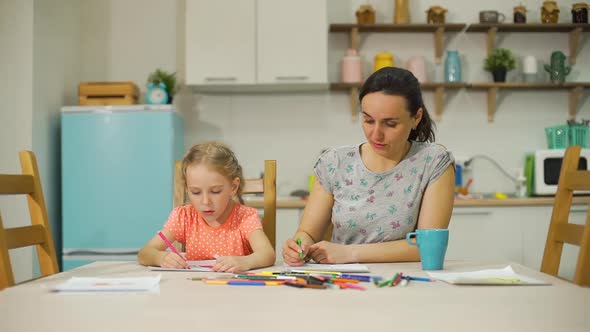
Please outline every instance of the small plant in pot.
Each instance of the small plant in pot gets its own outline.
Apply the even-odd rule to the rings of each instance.
[[[148,77],[147,82],[149,84],[159,85],[161,83],[165,84],[165,89],[168,96],[168,103],[171,104],[173,97],[176,92],[176,73],[170,73],[164,70],[158,68],[154,72],[150,73]]]
[[[494,82],[505,82],[507,72],[515,68],[515,59],[511,51],[507,49],[500,48],[498,49],[494,49],[492,53],[485,59],[484,69],[492,73]]]

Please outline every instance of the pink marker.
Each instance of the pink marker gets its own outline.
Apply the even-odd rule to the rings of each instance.
[[[160,230],[158,233],[158,234],[166,244],[171,250],[173,252],[179,256],[184,262],[185,260],[182,256],[172,244]]]

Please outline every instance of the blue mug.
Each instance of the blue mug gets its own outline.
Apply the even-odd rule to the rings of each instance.
[[[423,270],[442,270],[448,242],[449,230],[447,229],[418,229],[414,232],[406,233],[406,241],[411,245],[417,245],[419,250],[420,257]],[[415,241],[411,241],[413,237],[415,237]]]

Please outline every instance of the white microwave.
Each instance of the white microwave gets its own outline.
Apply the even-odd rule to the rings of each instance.
[[[539,150],[535,152],[534,165],[534,184],[533,195],[555,195],[557,188],[559,176],[563,159],[565,153],[565,149],[553,149],[551,150]],[[578,167],[579,170],[589,170],[590,160],[590,149],[582,149],[580,155],[580,159]],[[589,194],[590,191],[575,191],[579,194]]]

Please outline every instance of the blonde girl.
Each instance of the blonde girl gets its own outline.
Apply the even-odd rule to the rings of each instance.
[[[164,241],[157,235],[147,242],[138,254],[139,264],[174,268],[188,267],[186,260],[201,260],[216,259],[216,263],[213,267],[213,271],[236,273],[273,265],[275,260],[275,252],[262,228],[262,224],[256,209],[243,205],[241,197],[244,184],[242,169],[231,149],[220,142],[206,142],[192,147],[187,153],[182,162],[182,177],[184,186],[190,200],[190,204],[174,208],[161,231],[170,241],[178,241],[185,246],[186,252],[182,254],[183,258],[173,253],[165,251],[167,247]]]

